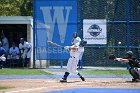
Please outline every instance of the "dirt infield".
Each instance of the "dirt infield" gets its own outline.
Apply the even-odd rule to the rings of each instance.
[[[135,83],[129,82],[132,80],[129,78],[86,78],[86,81],[84,82],[82,81],[78,78],[72,78],[68,79],[68,82],[66,83],[60,83],[58,78],[49,79],[51,78],[47,79],[6,79],[0,80],[0,86],[7,86],[16,87],[14,88],[13,88],[5,90],[1,90],[0,93],[40,93],[53,91],[60,90],[68,89],[79,88],[140,88],[140,83]]]

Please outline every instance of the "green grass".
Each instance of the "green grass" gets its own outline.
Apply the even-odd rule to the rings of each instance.
[[[126,70],[84,70],[83,69],[82,74],[87,75],[129,75],[129,72]]]
[[[9,88],[14,88],[14,87],[2,86],[0,86],[0,90],[11,89]]]
[[[0,69],[0,75],[53,75],[50,73],[42,70],[36,69]]]

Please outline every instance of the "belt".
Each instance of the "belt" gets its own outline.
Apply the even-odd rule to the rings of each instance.
[[[71,56],[69,57],[71,58],[75,58],[77,57]]]

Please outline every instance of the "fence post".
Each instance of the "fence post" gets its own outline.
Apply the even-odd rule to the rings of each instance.
[[[60,67],[62,70],[63,66],[63,61],[62,60],[60,61],[61,63]]]
[[[36,7],[35,3],[36,5],[36,0],[34,0],[33,5],[33,68],[36,68],[36,39],[37,41],[36,37],[37,39],[36,33],[36,29],[37,29],[35,25],[36,23],[35,19],[36,19],[35,11]]]
[[[130,50],[130,0],[126,0],[126,11],[127,23],[126,27],[127,25],[126,33],[127,31],[127,50]],[[127,64],[127,68],[128,70],[130,66]]]

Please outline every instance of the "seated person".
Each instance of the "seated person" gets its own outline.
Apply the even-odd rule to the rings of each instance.
[[[13,41],[12,46],[9,51],[10,59],[16,59],[14,60],[19,59],[19,48],[17,47],[16,46],[14,42]]]
[[[2,69],[6,60],[5,53],[6,55],[6,52],[4,48],[2,47],[2,43],[0,41],[0,69]]]
[[[15,64],[15,61],[17,65],[19,65],[20,59],[19,53],[20,55],[19,50],[18,46],[17,48],[16,46],[14,42],[13,41],[12,46],[9,51],[9,53],[7,57],[7,65],[10,66],[13,64]]]

